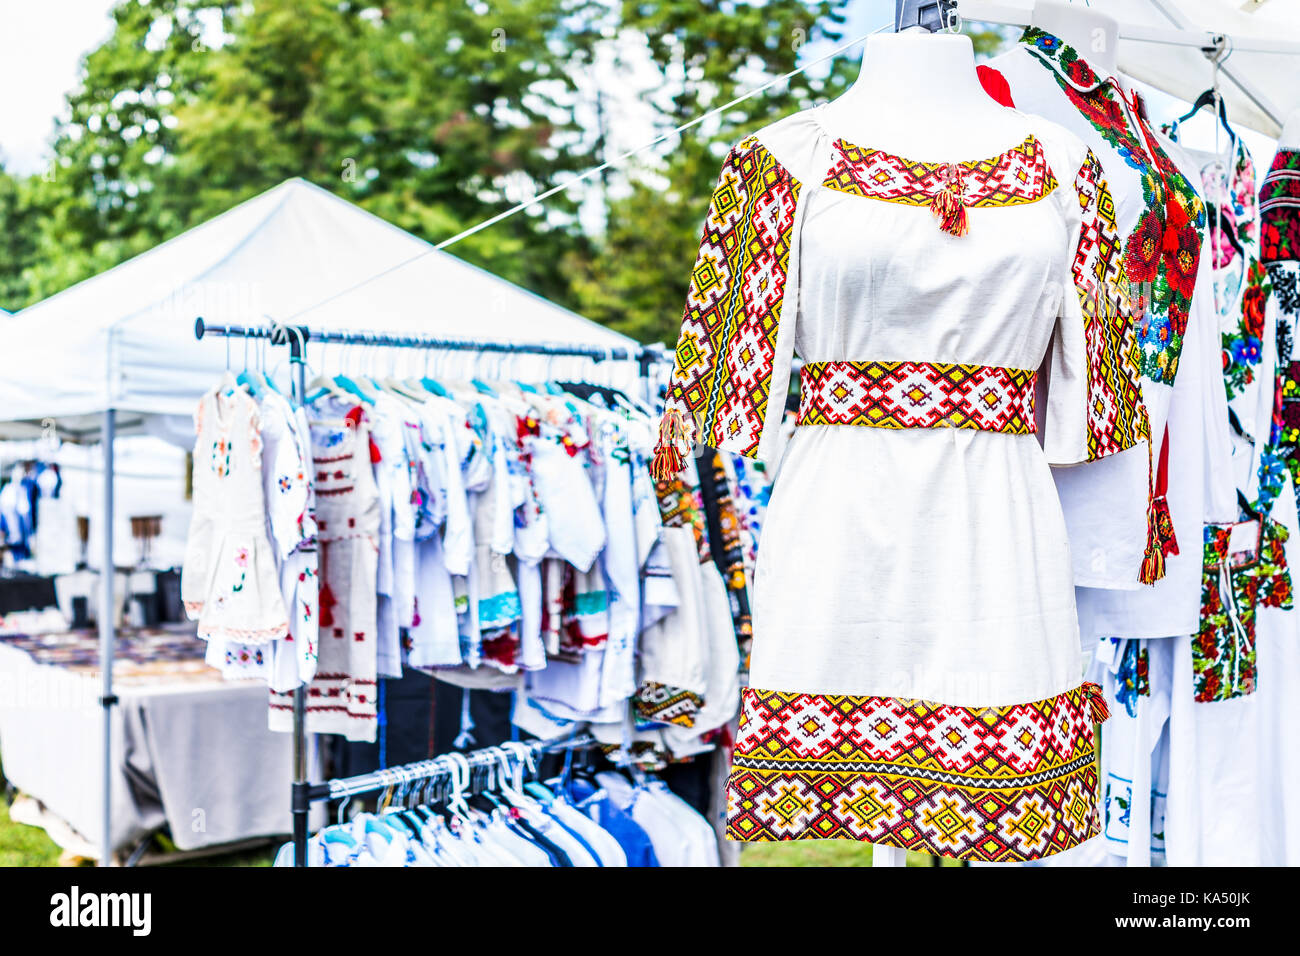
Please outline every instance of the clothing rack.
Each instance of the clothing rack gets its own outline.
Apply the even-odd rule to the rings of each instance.
[[[599,746],[599,742],[589,734],[580,734],[573,737],[556,740],[541,740],[509,743],[464,753],[455,752],[420,761],[350,777],[333,779],[303,788],[295,798],[309,804],[323,800],[336,800],[415,783],[427,783],[449,776],[466,767],[471,770],[502,765],[502,761],[519,763],[530,762],[543,755],[587,749]]]
[[[434,351],[458,351],[504,353],[521,353],[552,356],[585,357],[595,362],[610,361],[637,361],[642,379],[647,377],[652,366],[671,361],[671,354],[662,346],[656,345],[633,348],[609,348],[559,343],[519,343],[499,340],[451,339],[426,336],[329,329],[312,329],[306,326],[275,324],[267,326],[212,325],[199,316],[195,323],[195,337],[200,340],[207,336],[239,338],[268,339],[274,344],[290,344],[292,359],[301,360],[307,343],[422,349]]]
[[[593,346],[569,345],[561,343],[519,343],[338,330],[328,330],[276,323],[261,326],[211,325],[199,316],[195,322],[195,337],[200,340],[208,336],[267,340],[276,345],[289,345],[293,372],[291,383],[294,406],[303,404],[306,394],[306,348],[307,342],[435,350],[495,352],[584,357],[597,361],[637,361],[647,400],[651,400],[650,371],[654,365],[672,361],[672,353],[660,346],[603,349]],[[293,817],[294,867],[306,867],[308,814],[312,802],[346,795],[343,791],[331,792],[330,787],[361,787],[347,792],[362,793],[389,786],[387,775],[404,768],[313,786],[306,777],[306,686],[300,686],[293,691],[293,755],[294,775],[291,804]],[[425,767],[447,773],[448,764],[436,759],[407,767]]]

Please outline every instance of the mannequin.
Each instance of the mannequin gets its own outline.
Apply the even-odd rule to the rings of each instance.
[[[999,153],[1024,138],[1026,126],[1016,113],[997,104],[984,92],[975,69],[973,47],[969,38],[960,34],[929,34],[919,29],[899,34],[875,34],[867,39],[859,76],[850,89],[824,107],[823,121],[833,134],[859,146],[881,149],[915,160],[936,162],[979,158]],[[954,141],[963,143],[958,155],[954,155]]]
[[[1015,112],[999,105],[986,94],[976,74],[972,42],[966,35],[946,33],[932,34],[920,28],[897,34],[875,34],[867,39],[859,75],[851,88],[824,108],[823,121],[832,133],[855,144],[886,150],[913,160],[937,162],[995,155],[1024,138],[1026,126]],[[873,845],[873,867],[905,867],[906,850],[878,844]]]
[[[1119,28],[1117,19],[1079,4],[1039,0],[1034,4],[1030,17],[1031,24],[1057,37],[1078,51],[1095,69],[1120,81],[1118,58]]]

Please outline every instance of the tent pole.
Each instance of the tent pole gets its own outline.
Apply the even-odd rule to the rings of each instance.
[[[111,747],[112,739],[112,706],[118,702],[113,693],[114,628],[114,470],[115,409],[105,409],[102,434],[104,499],[103,554],[101,568],[101,601],[98,619],[102,689],[103,738],[102,825],[100,866],[110,866],[112,861],[111,807],[112,771]]]
[[[306,686],[301,684],[293,690],[293,749],[294,779],[291,791],[294,867],[307,867],[308,816],[310,808],[309,785],[307,770],[305,716]],[[293,372],[292,390],[295,407],[300,407],[305,402],[305,345],[307,334],[306,329],[296,329],[286,333],[290,347]]]

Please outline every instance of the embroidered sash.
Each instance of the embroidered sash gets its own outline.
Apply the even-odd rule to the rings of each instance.
[[[801,394],[797,425],[850,425],[892,428],[966,428],[1015,434],[1030,434],[1036,431],[1034,396],[1036,371],[974,365],[906,362],[806,362],[801,372]]]

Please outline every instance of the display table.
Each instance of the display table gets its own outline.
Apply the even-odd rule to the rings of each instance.
[[[121,703],[112,710],[112,845],[115,855],[127,853],[143,839],[166,826],[177,848],[190,850],[291,831],[289,792],[292,763],[292,738],[267,730],[267,689],[261,682],[228,682],[202,662],[204,646],[189,626],[122,632],[118,638],[113,682]],[[97,636],[88,630],[45,635],[0,635],[0,758],[6,778],[93,846],[101,845],[102,720]],[[48,830],[58,842],[58,828]]]
[[[0,574],[0,616],[18,611],[36,610],[57,605],[54,578],[39,575],[23,573]]]

